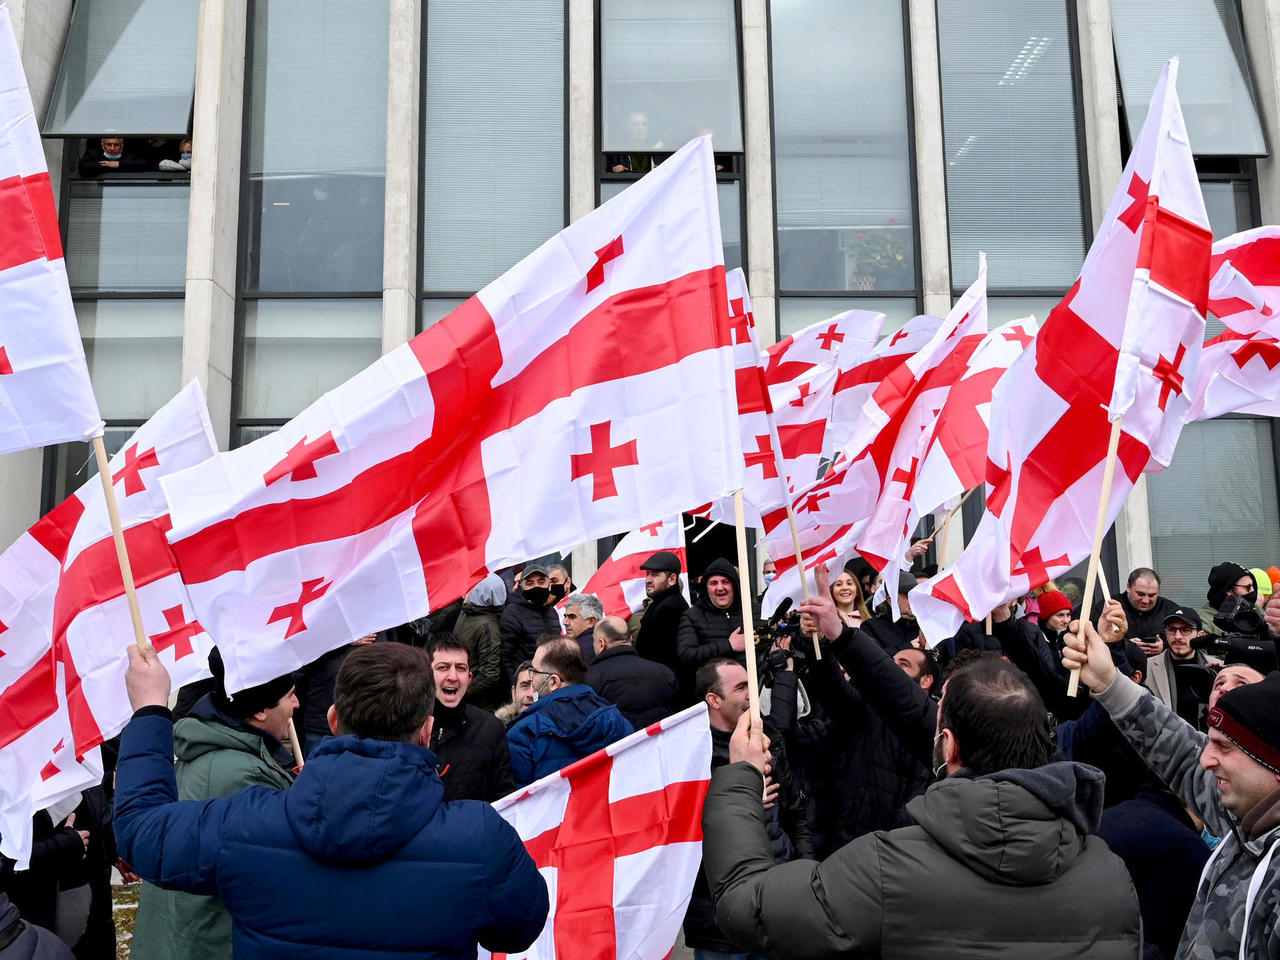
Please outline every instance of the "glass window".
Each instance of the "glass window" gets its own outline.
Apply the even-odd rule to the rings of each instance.
[[[252,292],[373,292],[382,290],[388,31],[387,0],[257,0],[252,25],[247,184],[243,203],[249,222],[242,287]]]
[[[521,0],[481,3],[470,0],[428,0],[425,51],[424,288],[429,291],[476,291],[500,275],[565,226],[565,0]]]
[[[814,323],[851,309],[869,310],[884,313],[886,318],[882,328],[882,336],[894,332],[919,312],[915,298],[873,298],[783,297],[780,302],[780,337],[792,334]]]
[[[711,133],[716,151],[735,152],[743,151],[739,89],[738,35],[734,0],[600,0],[603,150],[627,153],[672,152],[696,135]]]
[[[110,299],[76,302],[76,311],[90,374],[103,418],[108,421],[134,420],[140,422],[146,420],[177,393],[181,385],[181,362],[184,305],[181,299]]]
[[[1236,0],[1186,0],[1177,4],[1175,13],[1163,0],[1112,0],[1112,24],[1124,109],[1131,143],[1135,138],[1145,118],[1156,83],[1167,59],[1175,54],[1180,57],[1177,87],[1192,150],[1197,155],[1264,156],[1267,151],[1253,96],[1248,70]]]
[[[775,170],[780,288],[784,290],[911,290],[916,286],[906,65],[901,4],[882,0],[796,0],[771,7]]]
[[[96,458],[90,442],[73,442],[52,447],[52,479],[44,484],[41,513],[47,513],[91,479],[98,475]],[[107,425],[104,429],[103,440],[108,459],[120,451],[142,422],[127,425]]]
[[[991,265],[990,284],[993,290],[1070,287],[1083,261],[1086,245],[1070,30],[1065,0],[1023,0],[1015,5],[997,0],[950,0],[937,6],[953,287],[962,291],[977,275],[978,251],[986,251]]]
[[[988,328],[993,329],[1006,323],[1033,315],[1039,324],[1043,325],[1052,309],[1060,302],[1061,298],[1053,297],[989,297],[988,302]]]
[[[1255,227],[1249,182],[1240,181],[1201,181],[1201,187],[1206,209],[1215,239],[1220,239]]]
[[[67,212],[66,267],[71,288],[100,291],[180,291],[184,290],[188,225],[189,186],[186,182],[115,184],[71,181]]]
[[[742,247],[742,214],[741,185],[739,181],[717,183],[717,197],[721,227],[723,249],[726,271],[743,266]],[[600,184],[600,203],[604,203],[624,190],[631,183],[624,181],[607,181]]]
[[[1171,466],[1148,478],[1148,499],[1154,566],[1162,576],[1162,593],[1185,605],[1203,605],[1209,568],[1221,560],[1232,559],[1248,567],[1269,567],[1280,554],[1280,512],[1277,507],[1276,464],[1271,420],[1243,418],[1224,418],[1185,425]]]
[[[244,328],[239,418],[246,419],[290,419],[329,389],[335,388],[381,356],[382,306],[379,300],[346,299],[336,300],[295,299],[254,301],[244,304]]]
[[[89,136],[113,133],[132,135],[185,133],[189,130],[194,90],[199,0],[77,0],[75,5],[43,132],[48,136]]]
[[[438,298],[424,298],[420,305],[420,320],[419,333],[443,319],[466,301],[459,298],[442,299]]]

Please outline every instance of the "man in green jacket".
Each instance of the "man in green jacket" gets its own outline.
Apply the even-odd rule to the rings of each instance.
[[[933,958],[994,957],[1089,957],[1093,960],[1136,960],[1141,951],[1141,924],[1137,898],[1124,864],[1094,834],[1103,810],[1103,774],[1080,763],[1052,762],[1054,751],[1044,703],[1025,674],[1004,660],[980,660],[949,678],[940,705],[934,760],[943,778],[905,807],[914,825],[860,836],[823,861],[801,860],[775,866],[769,847],[761,798],[768,753],[761,729],[749,730],[746,713],[730,743],[730,764],[714,772],[704,808],[704,865],[716,902],[719,929],[742,948],[778,960],[840,956]],[[817,595],[800,606],[828,638],[839,636],[843,626],[822,584]]]
[[[227,796],[253,784],[284,790],[293,782],[288,752],[281,742],[288,736],[289,721],[298,705],[291,674],[229,696],[225,691],[223,662],[217,649],[210,654],[210,668],[214,676],[214,689],[195,704],[190,715],[174,726],[175,773],[180,800],[205,800]],[[144,883],[136,916],[130,956],[145,960],[229,960],[232,956],[232,920],[219,898],[164,890]]]

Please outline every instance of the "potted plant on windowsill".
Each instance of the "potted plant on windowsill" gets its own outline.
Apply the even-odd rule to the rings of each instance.
[[[846,277],[850,290],[905,290],[912,286],[912,269],[908,247],[909,231],[900,227],[895,219],[890,219],[885,227],[868,227],[845,232]]]

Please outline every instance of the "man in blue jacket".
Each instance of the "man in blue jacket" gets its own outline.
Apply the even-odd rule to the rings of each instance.
[[[382,957],[474,957],[477,943],[494,952],[520,953],[536,940],[549,913],[547,888],[515,830],[488,805],[474,801],[445,802],[434,755],[421,744],[430,743],[434,690],[431,665],[422,651],[396,642],[358,648],[349,655],[338,676],[328,722],[335,735],[314,753],[288,791],[251,787],[225,798],[178,802],[172,762],[172,718],[168,711],[169,675],[154,653],[131,647],[126,683],[135,714],[122,736],[117,774],[116,831],[121,854],[143,878],[163,888],[219,896],[231,915],[236,960],[347,960]]]
[[[600,696],[586,683],[587,665],[578,641],[565,637],[554,637],[537,646],[531,669],[535,699],[507,732],[512,770],[517,786],[524,786],[604,747],[633,732],[633,726],[614,705]]]

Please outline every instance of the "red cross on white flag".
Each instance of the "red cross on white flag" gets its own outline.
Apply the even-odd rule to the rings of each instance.
[[[743,457],[737,430],[731,330],[710,141],[694,140],[640,181],[551,239],[436,325],[326,395],[276,433],[165,481],[175,525],[170,537],[190,590],[195,618],[218,637],[231,691],[280,675],[358,636],[419,617],[463,595],[491,569],[564,549],[727,495],[743,484]],[[302,585],[318,579],[326,588],[304,605],[301,620],[274,618],[274,611],[299,602]],[[289,457],[326,437],[332,441],[300,471]]]
[[[8,8],[0,3],[0,454],[56,443],[88,439],[101,433],[102,422],[93,394],[66,275],[56,210],[45,158]]]
[[[0,638],[6,655],[0,659],[0,767],[38,773],[48,761],[49,746],[65,735],[72,757],[91,759],[98,744],[122,730],[131,713],[124,687],[128,645],[135,639],[100,480],[94,477],[31,528],[0,557],[0,618],[9,628]],[[119,503],[121,520],[132,563],[144,627],[177,685],[207,675],[208,634],[181,614],[191,608],[165,535],[169,526],[166,504],[158,480],[169,470],[189,467],[213,455],[216,448],[199,384],[194,381],[137,431],[110,463],[111,475],[135,489]],[[16,809],[36,783],[16,774],[0,778],[0,809]],[[29,832],[0,831],[5,854],[29,842]],[[40,780],[47,795],[62,779]],[[72,769],[59,759],[59,769]]]
[[[1280,417],[1280,340],[1262,333],[1247,335],[1229,330],[1204,345],[1188,421],[1197,421],[1210,419],[1232,413],[1259,416]]]
[[[627,737],[494,804],[496,810],[517,830],[547,883],[552,902],[546,926],[531,948],[522,954],[493,955],[493,960],[558,960],[618,958],[664,960],[676,942],[701,861],[702,809],[710,778],[711,742],[706,708],[701,703]]]
[[[642,608],[646,597],[645,584],[645,572],[641,567],[654,553],[663,550],[673,553],[679,559],[683,572],[680,576],[681,591],[688,602],[687,554],[681,516],[677,515],[663,521],[645,526],[626,535],[616,546],[609,557],[588,580],[580,592],[597,596],[602,602],[605,616],[616,616],[627,619]]]
[[[1042,584],[1090,556],[1112,421],[1123,417],[1115,481],[1104,513],[1112,524],[1142,471],[1167,466],[1191,404],[1186,384],[1194,384],[1202,346],[1208,290],[1211,237],[1174,84],[1178,61],[1167,63],[1152,99],[1151,109],[1077,281],[993,391],[988,457],[987,512],[958,562],[912,592],[912,605],[925,635],[933,644],[953,635],[963,619],[979,620],[996,606]]]
[[[1272,337],[1280,336],[1280,226],[1265,226],[1224,238],[1213,245],[1210,266],[1209,310],[1231,329],[1242,334],[1263,333]]]

